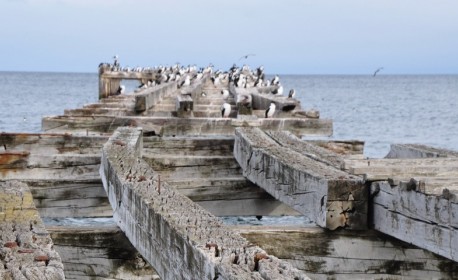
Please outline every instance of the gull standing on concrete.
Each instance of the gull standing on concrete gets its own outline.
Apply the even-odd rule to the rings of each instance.
[[[265,118],[272,118],[273,114],[274,115],[276,107],[275,103],[271,102],[270,106],[269,107],[265,112]]]

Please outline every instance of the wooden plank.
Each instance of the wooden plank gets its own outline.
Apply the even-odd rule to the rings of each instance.
[[[458,166],[458,158],[423,158],[419,159],[345,159],[345,169],[348,170],[351,168],[368,167],[405,167],[438,166]]]
[[[137,251],[130,243],[121,230],[117,227],[112,226],[102,227],[76,227],[48,226],[47,228],[54,242],[54,248],[60,255],[65,268],[64,272],[66,279],[142,279],[159,279],[159,277],[152,267],[139,255]]]
[[[400,239],[406,242],[411,243],[452,260],[457,261],[458,257],[457,251],[458,247],[458,236],[456,220],[454,212],[457,208],[456,202],[441,197],[425,194],[420,192],[403,190],[399,187],[393,187],[384,182],[380,182],[371,184],[371,191],[374,203],[373,216],[374,228],[382,232]]]
[[[439,278],[453,279],[458,271],[457,263],[410,244],[401,241],[373,230],[363,231],[335,231],[330,234],[325,230],[314,227],[260,226],[233,226],[232,228],[240,233],[251,242],[264,248],[269,252],[289,262],[309,275],[314,279],[328,279],[332,277],[339,279],[434,279]]]
[[[419,158],[442,157],[458,157],[458,152],[456,151],[438,148],[433,147],[424,145],[416,144],[392,144],[389,152],[386,157],[389,158]]]

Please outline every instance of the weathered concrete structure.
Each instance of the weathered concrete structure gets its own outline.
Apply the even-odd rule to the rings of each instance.
[[[355,229],[365,229],[367,216],[367,189],[362,179],[344,172],[335,167],[341,165],[341,159],[325,151],[311,158],[304,155],[307,151],[306,145],[292,135],[276,134],[267,134],[258,129],[241,128],[236,130],[236,137],[234,151],[235,157],[244,170],[244,175],[253,182],[261,186],[274,197],[287,204],[313,221],[318,225],[332,229],[343,226]],[[320,147],[314,147],[314,152],[319,151]],[[322,156],[326,154],[331,155],[328,157]]]
[[[309,279],[305,275],[287,263],[267,254],[261,248],[252,245],[243,238],[227,229],[219,220],[165,183],[149,167],[141,158],[142,140],[140,129],[119,128],[113,135],[103,148],[101,170],[101,176],[111,204],[114,209],[114,218],[129,239],[140,252],[156,269],[162,279]]]
[[[67,279],[158,279],[154,266],[163,279],[207,279],[231,277],[235,278],[276,279],[293,275],[315,279],[416,279],[420,278],[453,279],[457,277],[455,224],[456,153],[419,145],[393,145],[389,156],[399,159],[364,159],[362,141],[303,141],[297,136],[332,135],[332,121],[320,118],[319,111],[303,111],[298,100],[271,94],[279,86],[255,87],[255,74],[247,69],[240,71],[245,77],[237,87],[233,73],[212,72],[209,68],[198,72],[196,68],[160,68],[129,71],[103,64],[100,73],[99,103],[65,111],[64,116],[43,117],[42,125],[47,134],[0,133],[0,182],[19,180],[27,184],[42,217],[105,217],[113,215],[128,239],[117,229],[102,226],[79,229],[58,226],[51,229],[55,249],[61,256]],[[243,216],[303,215],[321,226],[296,229],[289,227],[242,229],[225,226],[215,216]],[[122,79],[135,79],[145,84],[134,92],[117,95]],[[229,118],[221,118],[221,105],[224,101],[232,105]],[[272,118],[265,118],[265,110],[272,101],[278,109]],[[109,202],[99,174],[101,169],[110,198]],[[117,129],[121,126],[127,126],[122,134]],[[416,245],[420,248],[398,240],[394,237]],[[104,160],[100,160],[104,146]]]
[[[0,256],[1,263],[0,268],[0,278],[5,280],[12,279],[40,279],[56,280],[65,279],[62,262],[58,253],[54,250],[52,241],[34,205],[32,196],[27,186],[17,181],[8,181],[6,182],[0,182]]]

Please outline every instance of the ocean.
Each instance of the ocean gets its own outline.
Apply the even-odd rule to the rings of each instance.
[[[304,109],[316,109],[320,111],[320,118],[333,119],[334,131],[333,136],[325,139],[352,140],[365,140],[365,156],[373,158],[384,157],[388,152],[391,143],[416,143],[451,149],[458,150],[458,75],[378,75],[374,77],[367,75],[279,75],[286,93],[292,88],[296,89],[297,95]],[[64,109],[80,108],[85,104],[98,102],[98,77],[96,73],[44,73],[22,72],[0,72],[0,132],[41,132],[41,117],[64,114]],[[125,81],[127,91],[133,90],[137,82],[133,81]]]

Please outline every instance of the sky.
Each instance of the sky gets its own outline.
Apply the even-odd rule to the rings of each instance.
[[[159,1],[155,0],[0,0],[0,71],[96,72],[100,62],[112,62],[113,55],[117,54],[122,66],[143,66],[172,65],[177,62],[183,65],[194,64],[201,67],[211,63],[218,69],[226,70],[234,63],[238,65],[249,64],[252,68],[263,65],[267,73],[290,74],[369,74],[382,67],[380,74],[458,74],[458,0],[314,0],[233,0],[229,1],[207,0],[180,1],[176,0]],[[239,59],[246,54],[254,54],[245,59]]]

